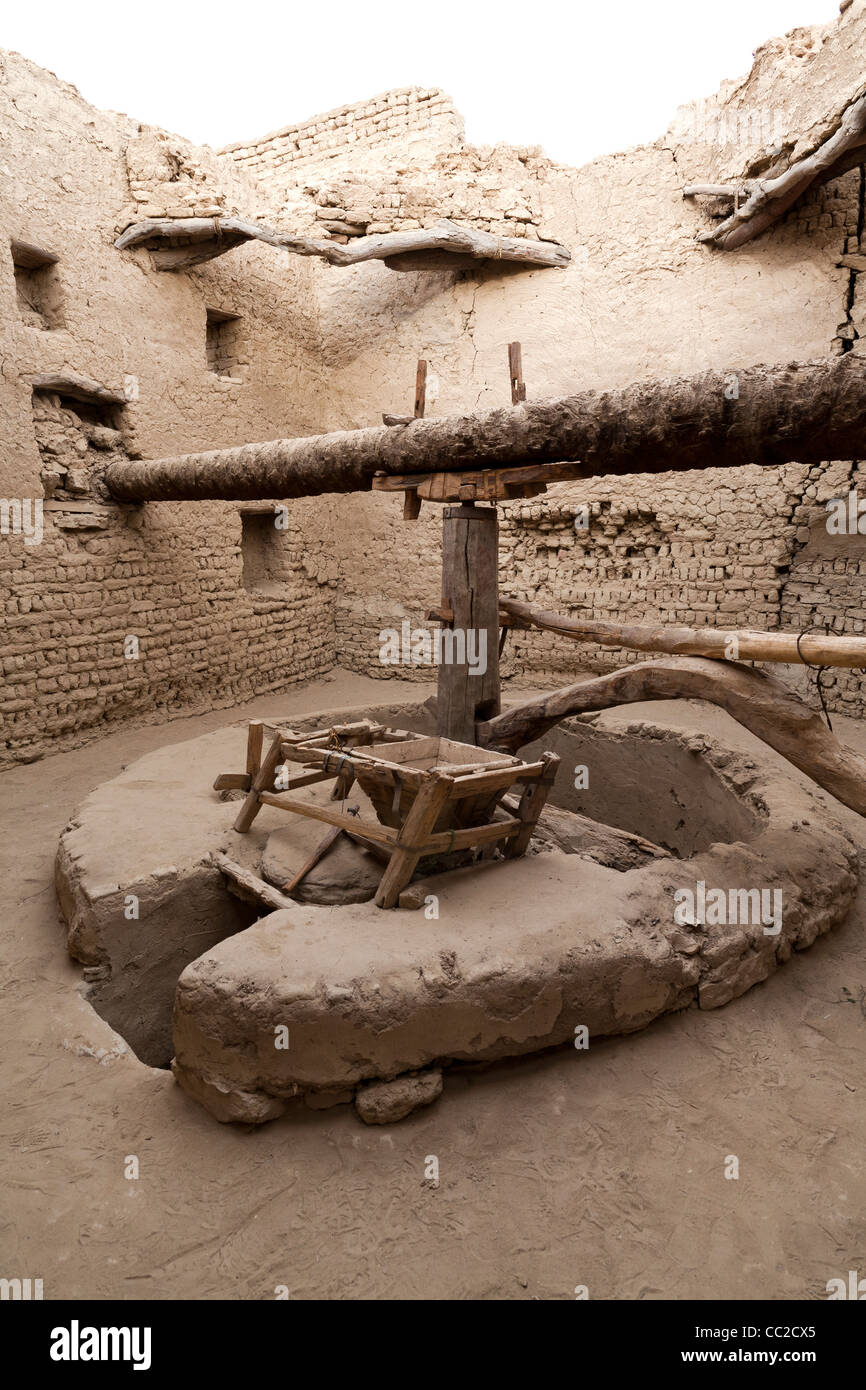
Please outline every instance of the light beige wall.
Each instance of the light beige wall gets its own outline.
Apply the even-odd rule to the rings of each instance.
[[[416,358],[430,361],[429,413],[445,414],[508,402],[507,343],[521,340],[529,396],[617,386],[636,380],[822,356],[850,345],[859,352],[857,276],[839,266],[841,253],[855,249],[863,217],[863,179],[857,170],[798,206],[769,234],[731,254],[711,251],[694,240],[715,211],[682,198],[683,183],[737,172],[826,130],[829,113],[860,80],[866,5],[856,0],[836,26],[764,47],[749,78],[726,86],[716,104],[770,103],[779,150],[712,149],[686,114],[657,142],[568,170],[533,150],[473,149],[446,101],[425,146],[422,125],[373,108],[365,141],[341,139],[354,122],[316,118],[298,170],[277,141],[256,142],[257,182],[236,149],[220,156],[120,116],[96,112],[71,88],[13,54],[2,57],[0,214],[0,497],[40,497],[43,484],[30,398],[34,373],[77,373],[130,395],[122,426],[128,451],[145,457],[370,423],[411,408]],[[48,512],[41,546],[0,536],[0,598],[4,604],[0,760],[33,757],[122,721],[155,718],[186,707],[218,706],[342,664],[381,676],[379,631],[406,618],[417,624],[439,599],[439,510],[428,505],[414,526],[400,521],[400,503],[364,495],[292,503],[273,584],[243,588],[240,508],[219,504],[110,508],[97,529]],[[801,626],[817,621],[862,631],[864,573],[857,539],[837,558],[816,542],[823,499],[859,476],[849,463],[822,467],[595,481],[502,510],[501,588],[559,609],[598,616]],[[559,239],[573,251],[568,269],[525,271],[501,262],[441,274],[397,273],[376,262],[341,270],[252,243],[186,274],[157,273],[146,251],[117,253],[113,238],[136,217],[237,212],[299,231],[318,221],[334,182],[357,202],[351,236],[388,214],[390,227],[447,215],[511,235]],[[64,326],[47,332],[25,325],[17,305],[8,237],[40,243],[60,256]],[[528,680],[559,679],[574,668],[576,652],[544,637],[520,636],[509,644],[505,670]],[[241,314],[246,348],[231,381],[207,371],[205,308]],[[861,709],[859,685],[846,675],[833,697],[847,708]],[[588,538],[574,533],[574,508],[586,502],[594,509]],[[123,656],[127,635],[140,638],[139,661]],[[596,666],[620,659],[616,654],[588,650]],[[406,138],[416,142],[410,167],[404,159]]]
[[[539,212],[531,234],[558,239],[573,251],[568,269],[528,271],[487,263],[472,272],[397,274],[380,265],[315,272],[326,370],[328,428],[359,427],[411,408],[416,358],[427,357],[439,393],[427,413],[446,414],[504,404],[509,400],[507,343],[520,339],[530,397],[618,386],[637,380],[828,356],[854,343],[858,278],[839,265],[841,254],[855,249],[863,214],[863,178],[858,170],[802,200],[771,233],[731,254],[713,251],[695,241],[714,211],[682,196],[683,184],[744,170],[757,156],[751,137],[768,124],[743,118],[760,100],[768,104],[778,149],[805,148],[799,132],[826,133],[830,112],[858,88],[866,42],[866,7],[858,0],[836,24],[764,45],[749,78],[728,84],[710,106],[735,111],[718,150],[707,145],[706,102],[653,145],[606,157],[578,170],[558,167],[537,156],[521,161],[463,146],[410,172],[446,201],[461,170],[483,179],[491,207],[521,203]],[[828,622],[857,632],[864,603],[864,572],[856,540],[843,565],[845,586],[793,588],[808,527],[823,524],[813,502],[842,486],[850,468],[818,469],[599,480],[581,490],[552,488],[547,501],[502,509],[502,590],[571,613],[635,620],[803,625]],[[398,501],[364,497],[335,503],[341,526],[341,579],[337,618],[340,660],[372,674],[390,674],[378,664],[379,630],[408,618],[417,625],[439,597],[439,511],[425,505],[420,523],[402,524]],[[505,670],[533,681],[573,670],[579,649],[539,636],[511,641]],[[585,545],[575,546],[572,503],[595,502],[602,521]],[[859,681],[840,676],[838,700],[862,709]],[[584,647],[584,659],[603,667],[621,658]],[[730,149],[730,137],[741,130],[741,147]],[[793,603],[794,591],[815,601]]]
[[[39,459],[31,407],[31,378],[42,373],[77,374],[134,397],[123,412],[128,448],[148,456],[310,431],[318,424],[321,380],[309,265],[255,246],[185,275],[156,273],[146,252],[119,253],[112,243],[132,204],[125,151],[131,144],[139,155],[143,132],[129,119],[95,111],[70,87],[14,54],[0,58],[0,121],[4,134],[0,186],[0,496],[7,499],[42,498]],[[0,580],[4,619],[0,705],[0,760],[34,757],[56,743],[72,743],[123,720],[149,718],[190,706],[218,706],[328,669],[334,660],[333,579],[316,502],[292,505],[289,530],[279,537],[289,564],[280,601],[242,587],[239,508],[223,505],[113,509],[103,529],[74,529],[63,510],[46,512],[42,544],[28,547],[19,535],[0,536]],[[58,255],[64,326],[47,332],[24,324],[17,302],[9,238],[31,241]],[[205,307],[227,308],[243,316],[248,362],[235,383],[209,373],[205,356]],[[139,637],[139,660],[124,657],[124,638]],[[200,183],[184,175],[170,191]]]

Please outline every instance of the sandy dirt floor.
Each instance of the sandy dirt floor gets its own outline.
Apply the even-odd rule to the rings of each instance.
[[[121,734],[3,775],[2,808],[2,1109],[0,1113],[0,1276],[43,1278],[45,1298],[270,1299],[284,1285],[291,1298],[571,1299],[582,1285],[593,1299],[824,1299],[828,1280],[866,1269],[865,889],[847,923],[738,1000],[717,1011],[670,1015],[640,1034],[447,1076],[443,1098],[397,1126],[365,1128],[349,1107],[304,1114],[253,1130],[218,1125],[176,1087],[169,1073],[143,1066],[81,997],[81,967],[68,960],[51,878],[58,834],[86,793],[144,752],[241,718],[430,693],[427,688],[340,675],[236,710]],[[725,715],[699,703],[659,703],[606,713],[612,726],[641,718],[715,733],[747,750],[756,742]],[[850,746],[866,753],[866,726],[838,718],[833,727]],[[866,850],[866,822],[823,798]],[[425,1182],[425,1161],[439,1159],[439,1188]],[[739,1180],[724,1178],[729,1155],[739,1158]],[[124,1177],[130,1155],[140,1159],[139,1179]]]

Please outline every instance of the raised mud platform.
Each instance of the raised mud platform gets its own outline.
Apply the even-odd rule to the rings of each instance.
[[[317,1107],[352,1100],[370,1123],[395,1119],[436,1098],[448,1062],[485,1062],[566,1043],[585,1027],[590,1038],[638,1030],[664,1012],[691,1006],[717,1008],[765,978],[793,952],[844,920],[858,880],[853,844],[810,792],[763,758],[747,758],[714,740],[641,723],[613,731],[570,719],[523,753],[526,757],[548,747],[562,758],[550,820],[532,855],[508,862],[486,864],[429,881],[436,902],[418,910],[381,911],[370,901],[328,902],[328,895],[263,916],[231,895],[210,856],[222,849],[260,872],[274,831],[280,831],[280,862],[301,862],[323,827],[266,808],[245,837],[230,830],[237,807],[210,790],[215,774],[238,763],[245,742],[242,724],[145,756],[88,797],[61,839],[57,862],[58,893],[68,923],[70,953],[86,964],[91,1005],[152,1065],[173,1064],[177,1081],[219,1119],[261,1123],[302,1102]],[[706,923],[675,920],[676,893],[702,884],[710,890],[781,892],[781,929],[768,931],[760,919]],[[292,725],[297,729],[366,716],[432,733],[432,710],[421,705],[328,711]],[[576,813],[646,838],[667,852],[661,856],[593,834],[562,832]],[[575,767],[589,769],[589,789],[575,790]]]

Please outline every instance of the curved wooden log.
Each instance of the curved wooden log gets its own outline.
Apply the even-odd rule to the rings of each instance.
[[[748,181],[749,196],[731,215],[712,229],[699,235],[698,240],[724,250],[734,249],[756,237],[782,216],[806,190],[838,177],[866,161],[866,92],[856,98],[840,113],[836,130],[810,154],[794,162],[785,172],[774,178]],[[694,187],[690,193],[705,191]]]
[[[660,699],[701,699],[715,704],[849,808],[866,817],[866,760],[842,746],[820,717],[785,685],[760,670],[731,663],[692,658],[673,658],[630,666],[609,675],[576,684],[508,710],[476,728],[478,745],[514,752],[569,716],[631,703]]]
[[[759,464],[764,466],[860,457],[866,429],[866,359],[852,352],[828,361],[773,367],[760,365],[736,371],[736,398],[731,395],[731,375],[713,372],[674,381],[643,381],[613,392],[584,392],[559,399],[526,401],[514,406],[463,416],[415,419],[411,423],[254,444],[150,462],[131,462],[108,466],[105,482],[119,501],[284,498],[370,489],[375,474],[425,473],[574,460],[572,478]]]
[[[602,645],[666,654],[696,656],[720,660],[727,659],[848,668],[866,668],[866,637],[849,635],[828,635],[812,632],[798,639],[798,634],[732,628],[728,630],[667,625],[657,627],[570,618],[515,600],[499,599],[500,612],[518,620],[518,625],[550,631],[577,641],[589,641]],[[732,641],[736,642],[735,652],[731,652]]]
[[[420,268],[419,253],[445,253],[439,268],[447,268],[447,252],[474,259],[504,260],[541,268],[564,267],[572,259],[569,251],[559,243],[532,239],[500,237],[443,219],[432,227],[354,238],[346,244],[279,233],[264,225],[234,217],[152,219],[131,225],[114,243],[118,250],[144,245],[153,249],[156,268],[163,270],[178,270],[218,257],[243,242],[255,239],[299,255],[320,257],[335,266],[344,267],[376,259],[396,263],[390,268],[399,269],[402,255],[415,258],[407,268]]]

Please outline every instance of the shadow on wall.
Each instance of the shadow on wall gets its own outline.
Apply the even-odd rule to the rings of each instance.
[[[472,261],[471,268],[453,267],[450,263],[439,270],[400,272],[388,269],[385,265],[370,263],[336,271],[329,267],[319,269],[319,288],[321,349],[324,365],[333,369],[348,365],[369,350],[384,345],[393,352],[396,332],[402,324],[410,322],[429,304],[442,300],[439,311],[444,317],[455,319],[454,325],[446,329],[445,341],[450,350],[457,350],[466,330],[465,312],[452,298],[453,291],[464,283],[476,292],[488,283],[536,273],[550,276],[553,271],[533,272],[513,263]],[[441,339],[442,328],[432,327],[427,331]]]

